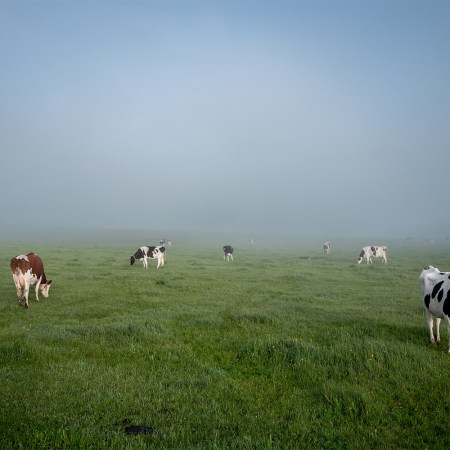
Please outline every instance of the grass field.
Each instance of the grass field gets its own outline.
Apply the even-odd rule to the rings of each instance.
[[[0,449],[83,448],[103,449],[166,448],[175,449],[249,448],[450,448],[450,358],[447,354],[447,332],[443,326],[440,346],[430,346],[418,282],[421,268],[429,263],[450,271],[450,248],[387,242],[390,258],[386,266],[377,260],[370,266],[355,263],[361,246],[334,242],[330,256],[321,255],[321,242],[304,241],[287,245],[250,248],[231,241],[199,246],[177,241],[168,251],[166,267],[156,270],[155,260],[146,271],[140,262],[130,267],[129,256],[144,242],[0,243]],[[53,280],[49,298],[36,303],[31,290],[29,310],[19,307],[9,267],[10,257],[34,250],[44,259],[47,277]],[[153,428],[152,434],[135,436],[124,433],[126,426],[141,425]],[[235,262],[223,262],[221,246],[229,243],[235,246]]]

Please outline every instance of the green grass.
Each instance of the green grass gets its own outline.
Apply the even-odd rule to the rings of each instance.
[[[427,330],[418,281],[421,268],[429,263],[449,271],[450,255],[447,248],[391,245],[388,266],[376,261],[370,266],[355,263],[361,246],[334,245],[330,256],[322,256],[320,246],[309,244],[280,248],[250,248],[235,245],[235,262],[223,262],[220,245],[200,247],[177,245],[169,249],[165,268],[156,270],[156,261],[145,271],[140,263],[130,267],[129,258],[136,245],[123,243],[94,245],[42,243],[29,246],[3,242],[0,247],[0,448],[28,449],[57,448],[170,448],[183,449],[240,448],[450,448],[449,358],[446,353],[448,332],[442,327],[442,343],[434,348],[427,343]],[[53,280],[49,298],[36,303],[31,290],[29,310],[19,307],[9,269],[10,257],[32,250],[38,252],[44,260],[47,277]],[[123,433],[127,425],[145,425],[155,429],[152,435],[130,436]]]

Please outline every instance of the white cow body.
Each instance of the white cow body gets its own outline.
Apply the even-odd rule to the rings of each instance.
[[[419,279],[420,286],[422,291],[427,322],[429,330],[430,342],[433,344],[440,342],[440,332],[439,328],[441,319],[444,319],[447,329],[449,339],[447,353],[450,353],[450,272],[441,272],[437,267],[429,266],[422,270]],[[436,337],[434,336],[433,329],[434,320],[436,325]]]
[[[147,269],[148,265],[148,259],[157,259],[157,268],[164,266],[165,262],[165,246],[142,246],[136,251],[134,255],[130,257],[130,264],[133,265],[136,260],[141,260],[143,263],[143,268]]]
[[[367,246],[362,249],[358,258],[358,265],[362,262],[365,257],[366,259],[367,264],[372,263],[372,257],[376,257],[381,258],[385,262],[383,263],[387,263],[387,247],[385,246]]]
[[[323,245],[323,254],[327,254],[326,255],[330,254],[331,248],[331,243],[329,242],[325,242]]]

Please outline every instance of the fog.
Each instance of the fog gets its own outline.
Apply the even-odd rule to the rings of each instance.
[[[179,1],[25,2],[0,2],[0,185],[2,194],[0,222],[3,231],[74,228],[167,230],[168,234],[186,230],[256,235],[261,233],[329,236],[448,236],[450,219],[447,197],[449,179],[450,143],[450,2]]]

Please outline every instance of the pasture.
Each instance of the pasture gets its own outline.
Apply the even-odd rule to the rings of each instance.
[[[379,242],[388,245],[388,265],[376,260],[371,266],[355,262],[362,246],[332,242],[331,255],[322,255],[322,242],[249,248],[245,243],[219,241],[216,245],[196,246],[178,241],[168,250],[165,268],[156,270],[156,261],[149,261],[149,269],[143,270],[141,261],[130,267],[129,258],[139,245],[153,242],[49,243],[0,243],[0,448],[28,449],[57,448],[137,449],[142,448],[249,449],[264,448],[450,448],[450,358],[446,353],[448,332],[441,323],[442,344],[434,347],[428,344],[427,328],[418,279],[421,269],[428,263],[450,271],[450,247],[408,245],[404,242]],[[10,257],[33,250],[43,258],[47,277],[53,280],[49,298],[37,303],[31,290],[29,310],[19,307],[9,267]],[[125,428],[136,424],[153,428],[151,435],[126,435]],[[222,245],[230,243],[235,247],[234,262],[223,261]]]

